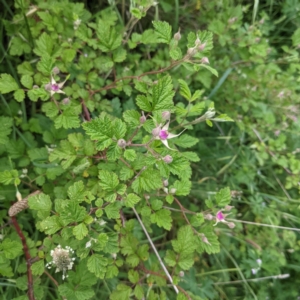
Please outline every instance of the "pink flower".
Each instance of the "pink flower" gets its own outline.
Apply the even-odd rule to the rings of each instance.
[[[53,77],[51,75],[51,82],[45,85],[45,89],[49,91],[51,95],[51,96],[55,94],[55,93],[59,93],[66,94],[61,90],[67,80],[68,80],[69,76],[68,75],[66,79],[64,79],[66,80],[60,83],[57,83]]]
[[[169,122],[170,124],[169,120],[162,128],[161,125],[160,125],[154,129],[153,129],[152,133],[155,139],[161,140],[161,141],[168,149],[175,150],[175,149],[170,148],[168,144],[168,139],[170,139],[178,136],[182,134],[182,133],[185,129],[180,133],[179,134],[175,134],[169,133],[168,129],[169,127]]]
[[[225,219],[228,214],[223,214],[222,210],[218,211],[215,218],[216,219],[216,223],[212,226],[216,226],[219,222],[221,222],[225,224],[230,228],[231,228],[231,229],[235,227],[235,224],[233,222],[229,222]]]

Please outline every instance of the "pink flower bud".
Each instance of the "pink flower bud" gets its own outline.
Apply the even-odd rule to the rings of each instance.
[[[174,34],[174,38],[177,42],[178,41],[181,39],[180,28],[178,32]]]
[[[203,51],[205,49],[206,43],[207,42],[204,43],[199,45],[198,48],[199,51]]]
[[[229,211],[233,208],[235,207],[233,206],[226,205],[225,208],[226,211]]]
[[[62,104],[67,105],[70,103],[70,99],[67,97],[68,98],[64,98],[62,101]]]
[[[163,179],[163,184],[166,188],[167,187],[169,183],[168,180],[169,179],[165,179],[164,181]]]
[[[143,111],[142,110],[142,115],[139,120],[140,120],[140,123],[143,124],[146,122],[146,118]]]
[[[226,223],[229,228],[233,229],[235,226],[236,225],[232,222],[227,222],[229,223]]]
[[[166,155],[163,159],[166,164],[170,164],[173,160],[172,156],[168,155]]]
[[[203,57],[201,60],[201,63],[204,64],[209,64],[209,59],[207,57]]]
[[[120,148],[125,148],[127,143],[126,142],[124,139],[119,139],[117,143]]]
[[[52,87],[51,83],[47,83],[44,87],[46,91],[49,91],[50,92],[52,88]]]
[[[195,46],[199,46],[201,43],[201,42],[198,36],[197,35],[197,39],[195,41]]]
[[[60,73],[60,71],[58,67],[54,67],[52,70],[52,72],[55,76],[56,75]]]
[[[203,217],[207,220],[212,220],[213,219],[213,215],[209,214],[207,214]]]
[[[179,273],[179,277],[184,277],[185,274],[184,271],[180,271]]]
[[[163,113],[162,111],[162,119],[165,120],[169,120],[171,115],[172,114],[168,111],[164,111]]]
[[[33,88],[34,89],[38,89],[40,87],[37,85],[33,85],[32,89]]]
[[[192,56],[197,52],[196,48],[190,48],[187,50],[187,54],[190,56]]]

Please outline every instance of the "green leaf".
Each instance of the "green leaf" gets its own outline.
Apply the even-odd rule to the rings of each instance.
[[[126,50],[121,47],[120,47],[114,51],[113,54],[113,61],[116,62],[120,62],[118,63],[123,62],[126,58],[127,54]]]
[[[124,156],[127,160],[132,161],[134,161],[136,158],[136,152],[132,149],[126,149],[124,152]]]
[[[66,129],[75,128],[81,127],[80,126],[81,121],[80,123],[79,115],[81,112],[81,106],[80,104],[78,105],[69,105],[55,120],[55,128],[59,129],[60,128],[62,127]]]
[[[43,274],[45,270],[45,267],[44,260],[41,260],[36,262],[31,265],[31,270],[33,275],[38,276]]]
[[[109,219],[116,219],[120,218],[120,210],[122,206],[123,205],[119,202],[115,202],[106,206],[105,209],[104,208],[106,214]]]
[[[5,144],[9,141],[8,136],[11,132],[12,130],[13,122],[12,118],[3,116],[0,116],[0,144]]]
[[[7,171],[0,172],[0,183],[3,183],[4,185],[13,184],[11,183],[16,183],[18,179],[19,175],[17,170],[9,170],[11,171],[5,170]]]
[[[162,187],[162,182],[159,171],[149,167],[140,174],[142,175],[139,176],[133,181],[132,186],[134,192],[138,194],[144,191],[151,192],[149,191],[155,190]]]
[[[15,91],[14,94],[14,99],[18,102],[22,102],[25,98],[25,92],[21,89],[19,89]]]
[[[185,180],[179,181],[177,179],[173,185],[173,186],[176,190],[175,194],[178,195],[186,196],[187,195],[190,193],[191,186],[191,182],[189,180]]]
[[[101,170],[99,174],[99,178],[100,180],[99,184],[102,188],[103,190],[108,191],[114,191],[117,187],[119,183],[119,181],[118,176],[114,173],[109,171],[103,170]]]
[[[170,230],[172,225],[171,211],[165,209],[161,209],[152,214],[150,218],[152,223],[156,223],[158,225],[156,226],[162,227],[167,230]]]
[[[112,138],[114,134],[111,120],[107,115],[103,114],[100,117],[89,122],[87,122],[83,124],[83,128],[85,129],[87,135],[89,135],[92,140],[97,140],[97,150],[101,151],[108,147],[112,142]]]
[[[42,56],[41,60],[38,62],[37,67],[38,71],[39,71],[44,74],[44,75],[49,76],[52,74],[52,70],[54,65],[55,60],[51,57],[47,55],[43,56]]]
[[[79,182],[76,182],[71,186],[68,188],[68,195],[70,199],[80,203],[80,202],[85,201],[89,203],[92,202],[90,201],[95,199],[95,198],[90,191],[87,190],[82,181],[77,181]]]
[[[0,247],[2,254],[0,255],[4,255],[6,258],[10,259],[14,259],[22,254],[23,250],[23,249],[22,245],[20,241],[14,241],[6,237],[0,245]]]
[[[220,246],[217,235],[214,233],[213,228],[212,226],[206,226],[204,227],[200,227],[202,228],[198,231],[201,233],[205,236],[208,242],[209,243],[205,243],[202,239],[202,235],[198,236],[197,241],[197,245],[196,249],[198,253],[206,252],[209,254],[216,253],[220,252]]]
[[[53,234],[58,231],[62,228],[62,226],[59,221],[59,217],[56,215],[48,217],[40,223],[41,230],[42,230],[47,234]]]
[[[74,222],[81,222],[85,219],[87,215],[86,208],[82,206],[79,205],[76,201],[70,200],[66,200],[62,203],[63,205],[59,211],[60,213],[60,218],[61,222],[65,225],[67,225]]]
[[[71,143],[65,140],[62,140],[60,143],[60,147],[56,148],[53,152],[51,152],[49,157],[49,161],[52,162],[56,160],[62,161],[61,164],[64,170],[65,169],[69,168],[77,157],[76,152],[74,148]]]
[[[224,207],[225,206],[229,204],[231,200],[231,195],[230,188],[228,187],[221,189],[215,196],[216,201],[218,206]]]
[[[74,225],[73,232],[72,230],[74,236],[75,236],[77,240],[81,240],[88,234],[88,230],[85,224],[83,223],[80,224],[75,226]]]
[[[183,148],[189,148],[193,146],[199,142],[199,139],[186,134],[184,134],[174,139],[174,144]]]
[[[131,193],[127,195],[125,199],[125,203],[126,207],[134,207],[141,199],[140,197],[133,193]]]
[[[142,286],[138,284],[138,285],[135,286],[134,290],[134,294],[137,299],[140,300],[144,297],[144,293],[143,288]]]
[[[141,117],[140,113],[136,110],[127,110],[123,113],[123,117],[125,121],[126,122],[130,125],[134,127],[139,126],[140,124],[140,117]]]
[[[15,80],[11,75],[7,74],[1,74],[0,77],[0,93],[4,94],[17,90],[19,87],[16,81]]]
[[[211,67],[206,64],[202,64],[199,66],[203,67],[208,70],[214,75],[217,77],[218,77],[218,73],[217,70]]]
[[[36,46],[34,50],[34,53],[41,57],[46,56],[51,56],[52,54],[54,44],[53,41],[49,35],[45,32],[36,40]]]
[[[180,85],[180,93],[186,100],[190,101],[192,96],[191,93],[191,92],[187,84],[184,80],[180,79],[178,79],[178,81]]]
[[[124,284],[119,284],[116,289],[117,290],[114,290],[110,296],[110,300],[126,300],[130,299],[130,297],[132,290],[130,287]]]
[[[160,79],[159,79],[157,84],[153,85],[152,92],[152,109],[153,111],[158,110],[165,110],[172,109],[174,105],[173,100],[173,99],[175,93],[173,90],[173,86],[171,76],[167,75]]]
[[[137,271],[133,270],[129,270],[128,274],[128,278],[130,282],[134,284],[138,282],[139,280],[139,275]]]
[[[151,99],[143,95],[138,95],[136,98],[136,102],[140,109],[144,111],[148,112],[152,111]]]
[[[104,256],[97,254],[93,254],[93,255],[89,257],[87,264],[88,269],[91,273],[95,274],[95,276],[101,279],[103,279],[105,275],[107,263],[107,258],[104,257]]]
[[[42,88],[38,88],[30,90],[27,93],[28,96],[31,101],[36,102],[39,98],[43,101],[45,101],[49,99],[50,97],[50,93],[46,91],[44,87],[40,87]],[[54,102],[51,102],[44,104],[42,109],[45,113],[46,112],[47,116],[51,117],[51,115],[47,113],[47,112],[43,109],[47,107],[48,109],[47,105],[52,107],[55,106],[56,114],[54,115],[57,115],[59,111],[57,107]]]
[[[185,225],[187,226],[180,227],[180,228],[177,235],[177,239],[172,241],[172,244],[174,251],[180,254],[187,253],[193,253],[195,250],[197,246],[196,247],[196,242],[193,230],[192,230],[191,226]]]
[[[98,44],[99,42],[98,46],[102,52],[107,52],[111,51],[121,46],[122,40],[122,36],[120,32],[117,32],[115,27],[111,27],[108,23],[100,19],[99,19],[96,30],[97,35],[99,39]]]
[[[42,193],[39,194],[34,196],[29,197],[28,200],[28,204],[30,208],[31,209],[41,211],[50,211],[52,207],[52,202],[49,196],[43,193]]]
[[[158,38],[158,42],[165,43],[169,44],[171,42],[171,38],[172,28],[167,22],[163,21],[154,21],[152,22],[155,29],[155,32]]]
[[[27,74],[28,75],[23,75],[21,78],[21,82],[23,86],[29,89],[32,89],[33,84],[33,80],[31,76]]]

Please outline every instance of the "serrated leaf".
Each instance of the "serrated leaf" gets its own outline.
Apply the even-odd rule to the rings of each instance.
[[[43,231],[47,234],[53,234],[62,228],[62,226],[59,221],[59,217],[55,215],[56,216],[52,216],[48,217],[40,223],[40,226]]]
[[[174,251],[180,254],[187,253],[192,253],[195,251],[196,247],[195,238],[194,233],[191,227],[187,225],[180,228],[177,235],[177,239],[172,241],[172,245],[174,249]]]
[[[15,91],[14,94],[14,99],[18,102],[22,102],[25,98],[25,94],[24,90],[20,89],[19,89]]]
[[[60,127],[67,129],[80,127],[80,123],[79,115],[81,112],[81,105],[69,105],[65,110],[58,115],[54,122],[55,124],[55,128],[59,129]]]
[[[136,158],[136,152],[132,149],[126,149],[124,152],[124,156],[127,160],[132,161],[134,161]]]
[[[17,90],[19,87],[16,81],[15,80],[11,75],[7,74],[1,74],[0,77],[0,93],[4,94]]]
[[[31,76],[27,74],[28,75],[23,75],[21,78],[21,82],[23,86],[29,89],[32,89],[33,84],[33,80]]]
[[[60,146],[58,148],[54,149],[54,151],[50,153],[49,160],[51,162],[55,161],[56,159],[60,161],[62,160],[61,164],[64,170],[70,167],[73,162],[77,157],[76,152],[74,148],[71,143],[65,140],[63,140],[60,142]]]
[[[217,77],[218,77],[218,73],[217,70],[211,67],[206,64],[201,64],[200,66],[206,69],[211,72],[211,73]]]
[[[98,22],[96,30],[97,35],[99,39],[98,43],[100,44],[98,46],[102,52],[108,52],[118,48],[121,44],[122,40],[122,37],[121,33],[116,31],[115,27],[111,27],[108,23],[103,21],[103,20],[99,19]]]
[[[77,181],[79,182],[76,182],[71,186],[68,188],[68,195],[70,199],[80,203],[80,202],[85,201],[89,203],[95,198],[91,193],[91,192],[87,190],[82,181]]]
[[[209,254],[216,253],[220,252],[220,243],[219,243],[217,235],[214,232],[212,226],[208,226],[204,227],[200,227],[202,228],[198,231],[201,233],[205,236],[208,242],[208,243],[203,242],[202,239],[201,235],[197,237],[197,247],[196,249],[198,253],[206,252]]]
[[[101,118],[93,119],[92,121],[84,123],[83,127],[85,130],[87,135],[89,135],[92,140],[97,140],[97,150],[103,150],[109,146],[112,142],[113,132],[112,123],[111,119],[106,115],[104,114],[99,117]]]
[[[77,240],[81,240],[88,234],[88,230],[86,225],[83,223],[80,224],[75,226],[74,226],[72,231],[74,236],[75,236]]]
[[[152,111],[152,106],[150,102],[150,99],[147,99],[149,98],[143,95],[138,95],[136,98],[136,102],[140,109],[144,111],[148,112]]]
[[[180,85],[180,93],[186,100],[190,101],[192,96],[191,93],[191,92],[187,84],[184,80],[180,79],[178,79],[178,81]]]
[[[153,85],[152,92],[152,109],[153,111],[160,110],[165,110],[172,109],[174,105],[173,100],[174,94],[172,81],[171,77],[168,75],[160,79],[159,79],[157,84]]]
[[[125,206],[128,207],[134,207],[141,199],[140,197],[133,193],[131,193],[127,195],[125,199]]]
[[[103,256],[98,254],[93,254],[93,255],[89,257],[87,264],[88,269],[91,273],[95,274],[95,276],[101,279],[103,279],[105,275],[106,272],[107,260],[108,259]]]
[[[167,230],[170,230],[172,225],[171,211],[165,209],[161,209],[152,214],[150,218],[152,223],[154,223],[158,225],[156,226],[162,227]]]
[[[8,238],[5,238],[0,245],[0,249],[3,251],[1,251],[4,256],[9,259],[14,259],[18,256],[22,254],[23,247],[22,246],[21,242],[17,241],[14,241]]]
[[[129,270],[128,274],[128,278],[130,282],[135,284],[136,283],[139,281],[139,275],[137,271],[133,270]]]
[[[106,214],[109,219],[116,219],[120,218],[120,210],[122,206],[123,205],[119,202],[115,202],[106,206],[105,209],[104,208]]]
[[[216,201],[217,205],[223,207],[229,204],[231,200],[231,195],[230,188],[228,187],[221,189],[215,196]]]
[[[31,265],[31,270],[33,275],[38,276],[43,274],[45,270],[45,265],[43,260],[41,260],[36,262]]]
[[[124,284],[119,284],[116,289],[117,290],[114,290],[110,296],[110,300],[126,300],[130,299],[130,295],[132,290],[131,289],[130,287]]]
[[[13,122],[12,118],[3,116],[0,116],[0,144],[6,144],[9,140],[8,141],[8,136],[11,132],[12,130]]]
[[[193,146],[199,142],[199,139],[194,137],[187,134],[184,134],[174,139],[174,144],[183,148],[188,148]]]
[[[36,46],[34,50],[34,53],[41,57],[46,56],[51,56],[52,54],[54,44],[53,41],[49,35],[45,32],[36,40]]]
[[[167,44],[171,42],[171,38],[172,28],[167,22],[163,21],[154,21],[152,22],[155,29],[155,32],[158,38],[158,42],[164,43],[168,43]]]
[[[39,194],[34,196],[30,196],[28,199],[28,204],[30,209],[41,211],[50,211],[52,207],[52,202],[49,196],[43,193],[41,193]]]
[[[114,173],[109,171],[103,170],[101,170],[99,174],[99,178],[100,180],[99,184],[102,188],[103,190],[108,191],[114,191],[117,187],[119,183],[119,181],[118,176]]]
[[[17,170],[9,170],[11,171],[5,170],[7,171],[0,172],[0,183],[3,183],[5,185],[11,184],[15,182],[18,177],[19,177],[18,172]]]
[[[130,125],[134,127],[140,125],[140,117],[141,117],[140,113],[136,110],[127,110],[123,113],[123,117],[125,121],[126,122]]]

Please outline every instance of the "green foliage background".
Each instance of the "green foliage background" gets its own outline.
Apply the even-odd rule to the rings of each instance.
[[[300,32],[299,1],[198,1],[161,0],[157,6],[151,1],[89,1],[83,2],[55,1],[2,1],[0,87],[0,188],[1,220],[0,269],[1,279],[0,292],[4,299],[27,299],[27,284],[26,263],[20,239],[9,220],[8,209],[16,199],[16,186],[23,197],[38,189],[44,192],[28,199],[29,208],[15,216],[24,233],[32,260],[35,299],[166,299],[297,299],[299,295],[299,234],[296,230],[299,223],[299,148],[299,56]],[[59,244],[75,249],[76,261],[66,281],[53,269],[45,272],[45,264],[51,260],[50,252]],[[171,127],[180,132],[180,126],[187,129],[182,135],[169,141],[170,146],[181,151],[168,150],[160,141],[151,140],[151,131],[162,122],[162,111],[172,111]],[[137,212],[180,291],[178,296],[167,279],[137,219]],[[226,218],[235,223],[235,229],[205,218],[208,213],[213,215],[230,203],[234,207]],[[62,89],[66,95],[51,94],[45,88],[52,75],[58,83],[67,80]],[[145,145],[144,149],[133,146],[125,150],[118,146],[119,139]],[[205,49],[187,57],[187,49],[194,47],[198,36]],[[172,154],[173,162],[167,165],[159,158]],[[163,179],[169,178],[168,192],[163,191]],[[147,122],[140,124],[141,111],[145,112]],[[173,36],[180,29],[181,38],[178,42]],[[208,118],[206,113],[215,110],[216,117]],[[61,74],[53,75],[53,67],[58,67]],[[209,64],[201,63],[202,57],[208,57]],[[198,118],[205,122],[191,123]],[[73,25],[80,18],[81,24]],[[210,242],[205,244],[203,236]]]

